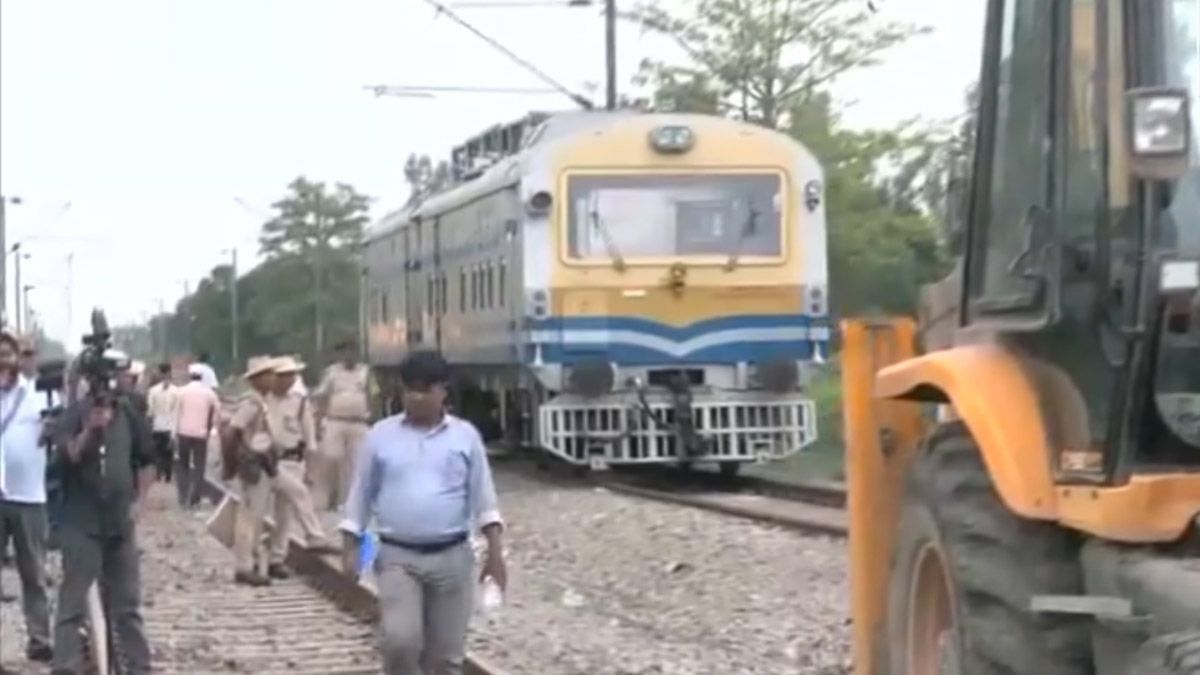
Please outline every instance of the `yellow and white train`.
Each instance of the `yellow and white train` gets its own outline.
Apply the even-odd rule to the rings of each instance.
[[[799,451],[817,438],[814,404],[801,390],[804,364],[823,355],[829,340],[823,172],[816,158],[795,139],[768,129],[714,116],[628,112],[539,113],[489,130],[454,150],[455,185],[377,222],[368,238],[365,263],[369,358],[385,391],[396,391],[395,367],[409,349],[436,348],[455,366],[454,406],[489,438],[539,447],[569,462],[594,468],[622,464],[714,462],[733,473],[742,463],[777,458]]]

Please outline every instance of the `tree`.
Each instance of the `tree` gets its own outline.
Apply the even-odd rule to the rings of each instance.
[[[331,298],[329,291],[332,274],[344,274],[346,257],[354,259],[368,221],[369,199],[346,184],[337,184],[331,194],[323,182],[312,182],[300,176],[289,185],[290,194],[273,205],[278,214],[264,225],[260,239],[262,252],[270,259],[283,264],[284,260],[293,259],[291,266],[297,277],[288,277],[288,285],[292,294],[310,299],[314,319],[313,326],[314,353],[319,355],[324,352],[326,315]],[[295,283],[295,279],[308,277],[303,287]],[[295,306],[297,301],[292,299],[288,306]]]
[[[428,155],[422,155],[410,154],[405,164],[405,178],[411,190],[406,205],[413,205],[428,196],[448,187],[452,181],[449,163],[444,160],[439,161],[436,166]]]
[[[696,0],[687,14],[669,11],[655,4],[641,4],[628,15],[649,31],[671,38],[687,57],[683,65],[650,60],[643,63],[639,81],[655,88],[655,101],[670,101],[676,109],[732,115],[773,128],[780,126],[782,113],[825,90],[838,77],[857,68],[874,65],[884,51],[928,29],[902,23],[878,19],[861,0]]]

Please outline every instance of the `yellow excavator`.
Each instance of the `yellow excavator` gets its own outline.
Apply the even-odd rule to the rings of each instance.
[[[923,291],[917,319],[847,320],[842,326],[855,669],[859,675],[1190,675],[1200,673],[1200,142],[1200,0],[988,0],[973,153],[948,180],[948,238],[957,247],[958,263],[947,278]]]

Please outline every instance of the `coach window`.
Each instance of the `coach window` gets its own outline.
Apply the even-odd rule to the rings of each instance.
[[[467,273],[464,267],[459,267],[459,287],[458,291],[459,299],[459,312],[464,314],[467,310]]]
[[[489,261],[486,268],[485,285],[485,296],[486,308],[490,309],[495,306],[493,268],[493,263]]]
[[[473,311],[479,309],[480,303],[480,295],[479,282],[480,278],[478,266],[473,264],[471,272],[471,308]]]
[[[380,294],[380,300],[378,309],[380,320],[383,324],[389,321],[388,292],[383,290]]]
[[[498,276],[497,283],[499,295],[498,300],[498,304],[501,308],[505,305],[506,285],[506,261],[504,258],[500,258],[498,265]]]

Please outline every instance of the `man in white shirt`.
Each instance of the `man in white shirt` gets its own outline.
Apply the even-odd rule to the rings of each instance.
[[[177,395],[178,389],[171,381],[171,367],[169,363],[161,363],[158,367],[161,380],[149,389],[147,398],[155,457],[156,476],[159,481],[168,482],[172,481],[173,451],[172,437],[174,436],[178,402]]]
[[[46,451],[42,444],[41,406],[31,387],[20,373],[19,360],[20,344],[12,334],[0,331],[0,550],[12,539],[22,590],[22,600],[28,638],[26,654],[30,660],[48,662],[52,656],[50,641],[45,558],[47,530],[46,511]]]
[[[201,352],[198,357],[196,362],[189,365],[189,374],[199,374],[201,383],[215,390],[219,385],[219,381],[213,368],[209,365],[210,355],[206,352]]]

